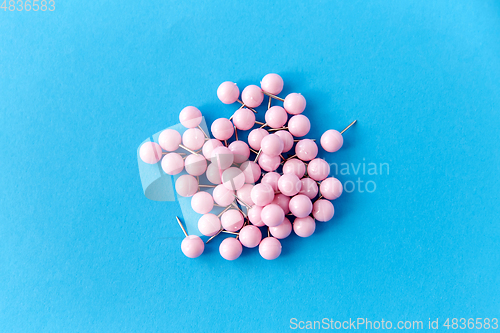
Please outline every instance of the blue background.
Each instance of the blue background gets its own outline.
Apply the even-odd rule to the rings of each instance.
[[[270,2],[204,1],[147,1],[57,2],[55,12],[0,12],[0,332],[257,332],[288,332],[290,317],[305,320],[368,318],[372,320],[423,320],[451,317],[500,317],[500,141],[500,1],[284,1]],[[232,80],[241,87],[257,83],[268,72],[277,72],[286,80],[284,94],[294,91],[304,93],[309,104],[306,113],[313,125],[310,137],[318,138],[328,128],[342,129],[355,118],[359,122],[346,133],[344,149],[328,157],[334,163],[389,163],[391,172],[380,175],[338,175],[340,181],[373,180],[377,185],[375,193],[346,193],[334,202],[337,213],[331,222],[318,225],[316,234],[305,240],[293,235],[283,242],[283,254],[277,261],[264,261],[255,250],[245,250],[241,258],[231,263],[220,258],[217,239],[198,260],[189,260],[180,253],[181,232],[173,217],[181,213],[177,204],[152,202],[143,195],[136,160],[136,148],[146,137],[178,122],[178,112],[186,105],[199,106],[209,123],[221,116],[231,116],[233,108],[217,101],[216,90],[221,81]]]

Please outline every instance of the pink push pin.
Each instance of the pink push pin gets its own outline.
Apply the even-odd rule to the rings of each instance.
[[[335,130],[329,130],[322,134],[320,142],[322,147],[328,152],[335,152],[339,150],[342,146],[343,144],[343,138],[342,134],[353,125],[358,121],[356,120],[349,124],[343,131],[339,132]]]
[[[304,175],[306,170],[306,166],[305,165],[302,161],[298,159],[293,158],[288,160],[284,163],[282,170],[283,170],[283,174],[290,174],[288,173],[295,174],[298,178],[302,178]]]
[[[295,152],[298,158],[302,160],[303,161],[310,161],[317,157],[318,152],[318,148],[316,144],[313,140],[309,139],[305,139],[298,141],[295,148]]]
[[[243,172],[245,176],[245,183],[249,184],[253,184],[257,182],[260,178],[261,174],[261,170],[260,166],[256,163],[252,161],[247,161],[243,163],[242,163],[240,167],[240,168]]]
[[[287,196],[293,196],[297,194],[300,190],[302,185],[299,178],[294,174],[290,173],[281,176],[278,182],[278,187],[281,193]]]
[[[262,238],[262,234],[260,230],[260,229],[253,225],[247,225],[242,228],[239,233],[239,240],[243,246],[247,247],[248,248],[253,248],[259,245],[260,242]]]
[[[228,231],[235,232],[239,230],[243,227],[244,222],[244,218],[242,214],[238,210],[234,209],[230,209],[225,212],[222,215],[220,219],[223,228]]]
[[[304,178],[300,180],[302,185],[299,194],[301,194],[306,195],[309,199],[313,199],[317,196],[318,192],[318,187],[317,182],[310,178]]]
[[[198,228],[201,233],[206,236],[210,237],[216,235],[221,229],[221,224],[220,219],[215,215],[210,213],[206,213],[198,219]],[[204,192],[198,192],[201,193],[206,193]]]
[[[323,197],[329,200],[333,200],[338,198],[342,193],[343,191],[343,187],[341,182],[337,179],[333,177],[329,177],[322,181],[320,185],[320,192]]]
[[[253,205],[248,211],[248,217],[251,223],[256,226],[259,227],[261,227],[265,225],[262,221],[261,217],[261,213],[263,208],[262,206]]]
[[[228,168],[233,164],[234,160],[234,156],[230,149],[226,148],[228,147],[221,146],[216,148],[212,151],[211,160],[211,162],[219,167],[219,169],[224,170]]]
[[[254,186],[254,185],[249,184],[245,184],[238,190],[237,191],[236,195],[238,198],[240,203],[244,204],[246,206],[250,206],[246,208],[249,208],[254,205],[254,203],[251,198],[251,191]]]
[[[272,236],[278,239],[283,239],[288,237],[291,233],[292,229],[292,225],[289,220],[289,219],[285,217],[283,223],[279,225],[274,227],[270,227],[269,230]]]
[[[250,150],[249,147],[246,142],[242,141],[233,141],[228,147],[229,150],[233,153],[234,157],[234,163],[242,163],[249,159],[250,154]]]
[[[305,116],[300,114],[294,116],[289,119],[288,124],[288,129],[291,134],[296,137],[302,137],[308,134],[310,130],[310,122],[308,118]]]
[[[292,93],[288,95],[287,95],[284,101],[284,108],[288,113],[293,115],[297,115],[301,113],[305,110],[306,105],[306,101],[304,97],[304,96],[299,93]]]
[[[274,73],[270,73],[270,74],[265,75],[260,84],[263,91],[274,95],[278,95],[282,91],[284,83],[283,80],[280,75]]]
[[[294,142],[293,136],[287,131],[283,130],[281,130],[274,133],[274,134],[280,137],[282,140],[284,144],[283,153],[289,152],[293,146]]]
[[[189,128],[183,133],[182,138],[182,143],[183,145],[191,150],[195,151],[203,147],[203,146],[205,142],[205,136],[203,132],[199,129],[197,128]]]
[[[193,106],[187,106],[181,111],[179,115],[179,119],[182,125],[187,128],[194,128],[200,125],[200,124],[202,120],[202,115],[200,110]]]
[[[233,115],[232,120],[234,125],[237,129],[245,131],[251,129],[255,124],[255,114],[250,110],[246,108],[241,108],[236,111]]]
[[[266,111],[265,116],[265,120],[267,125],[272,128],[276,129],[278,128],[282,128],[286,123],[288,119],[288,115],[283,107],[279,106],[274,106],[272,107]]]
[[[194,176],[200,176],[206,172],[207,168],[207,162],[204,156],[200,155],[191,154],[186,157],[185,162],[185,168],[187,173]]]
[[[269,184],[273,188],[274,192],[277,192],[278,190],[278,183],[279,179],[281,176],[279,173],[275,172],[268,172],[262,177],[261,182],[261,183],[265,183]]]
[[[275,196],[272,202],[274,204],[276,204],[280,206],[283,210],[285,214],[288,214],[290,212],[289,207],[290,197],[287,196],[281,193],[277,193],[279,194],[275,194]]]
[[[314,233],[315,229],[315,222],[313,218],[309,216],[308,216],[300,218],[296,218],[293,224],[293,229],[296,234],[301,237],[308,237],[312,235]]]
[[[310,198],[305,195],[301,194],[298,194],[290,199],[289,206],[290,212],[295,216],[298,218],[302,218],[307,216],[312,213],[313,205]]]
[[[209,139],[204,143],[202,152],[204,156],[207,160],[210,160],[212,153],[215,148],[223,146],[223,145],[219,140],[215,139]]]
[[[195,235],[188,235],[186,231],[179,218],[177,216],[176,218],[182,230],[185,235],[185,237],[181,244],[181,250],[187,257],[192,258],[197,258],[203,253],[204,249],[204,243],[201,238]]]
[[[279,257],[281,253],[282,248],[281,244],[279,240],[273,237],[265,237],[261,242],[259,246],[259,252],[262,257],[267,260],[273,260]]]
[[[225,207],[229,205],[234,202],[234,192],[230,190],[229,190],[223,185],[219,185],[214,188],[214,189],[212,194],[215,202],[219,205]]]
[[[333,204],[329,201],[324,199],[319,199],[314,203],[312,212],[314,217],[317,221],[324,222],[330,221],[333,218],[334,214],[334,208]]]
[[[214,204],[213,196],[209,193],[204,191],[200,191],[193,195],[191,199],[191,206],[194,211],[199,214],[206,214],[210,212],[213,208]],[[211,236],[213,235],[208,235]]]
[[[155,164],[160,161],[163,155],[162,149],[160,145],[154,142],[145,142],[141,147],[139,153],[141,160],[146,163],[151,164]]]
[[[269,184],[261,183],[254,186],[251,191],[251,197],[253,202],[257,205],[262,207],[267,205],[271,203],[274,198],[274,190]]]
[[[178,174],[183,171],[184,167],[184,161],[182,157],[178,154],[176,153],[167,153],[163,158],[161,164],[161,166],[164,172],[169,175],[174,175]]]
[[[250,85],[246,87],[245,87],[241,94],[242,100],[245,105],[250,107],[253,108],[260,106],[263,101],[264,95],[262,91],[258,86],[254,85]]]
[[[212,163],[208,165],[206,172],[206,176],[209,182],[217,185],[222,184],[221,177],[222,172],[215,163]]]
[[[311,178],[316,181],[321,181],[327,178],[330,172],[330,165],[324,160],[319,158],[315,158],[309,162],[307,169],[308,175]]]
[[[248,136],[248,143],[250,147],[257,151],[261,150],[261,143],[264,137],[269,135],[269,133],[265,130],[261,128],[258,128],[251,131]]]
[[[219,118],[214,121],[211,126],[211,131],[213,135],[216,139],[223,140],[221,141],[227,140],[232,137],[234,133],[234,129],[233,125],[229,119],[223,118]]]
[[[281,160],[280,156],[270,156],[266,154],[262,153],[261,153],[258,158],[258,162],[260,167],[264,170],[268,172],[270,172],[274,171],[279,167]]]
[[[175,185],[176,192],[181,196],[184,197],[189,197],[193,196],[197,191],[198,193],[199,186],[196,178],[190,175],[182,175],[176,180]]]
[[[236,102],[238,100],[239,96],[239,89],[235,83],[228,81],[221,83],[217,90],[217,95],[220,101],[225,104],[232,104]]]
[[[261,219],[264,224],[270,227],[274,227],[279,225],[283,222],[285,215],[285,214],[283,210],[279,205],[271,203],[263,207],[261,214]]]
[[[171,129],[166,129],[160,133],[158,140],[159,144],[163,149],[167,151],[172,152],[178,149],[181,142],[181,136],[179,132],[175,130]]]
[[[278,156],[283,152],[284,144],[282,140],[278,135],[274,134],[270,134],[263,137],[261,141],[261,145],[262,153],[263,153],[272,157]]]
[[[224,259],[229,260],[231,261],[236,259],[241,255],[242,251],[242,246],[239,240],[238,240],[234,238],[231,237],[224,239],[221,243],[219,247],[219,251],[221,255]]]
[[[245,176],[241,170],[239,168],[235,167],[231,167],[227,169],[222,173],[221,181],[222,180],[224,186],[229,190],[236,191],[242,188],[245,183]]]

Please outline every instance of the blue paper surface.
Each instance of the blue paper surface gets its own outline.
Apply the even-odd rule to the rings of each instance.
[[[292,332],[293,317],[300,321],[357,319],[424,322],[438,318],[441,332],[446,318],[500,318],[500,140],[500,3],[496,1],[329,1],[225,2],[165,1],[111,2],[55,2],[55,11],[0,11],[0,171],[2,175],[0,205],[0,332]],[[332,171],[348,188],[335,202],[334,220],[318,224],[315,234],[306,240],[293,235],[284,241],[281,258],[265,262],[256,249],[246,249],[234,263],[223,260],[217,250],[223,235],[207,245],[204,255],[191,261],[179,251],[183,234],[174,219],[182,213],[177,202],[155,202],[144,197],[136,159],[137,145],[153,134],[178,123],[178,112],[188,104],[200,108],[209,126],[217,117],[229,117],[235,109],[218,101],[215,90],[222,81],[235,81],[240,88],[259,83],[264,74],[278,72],[286,82],[282,95],[298,91],[308,99],[305,113],[313,123],[309,137],[318,139],[327,128],[341,130],[356,118],[359,122],[345,133],[344,146],[337,154],[319,154],[338,167]]]

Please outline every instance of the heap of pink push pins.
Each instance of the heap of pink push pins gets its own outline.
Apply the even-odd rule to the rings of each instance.
[[[202,114],[196,107],[188,106],[181,111],[179,117],[181,124],[188,129],[182,134],[172,129],[163,130],[157,142],[146,142],[140,149],[140,158],[147,163],[154,164],[160,162],[165,174],[176,175],[184,170],[188,172],[177,179],[175,185],[176,192],[182,197],[190,197],[193,211],[203,215],[199,218],[198,227],[201,234],[210,237],[205,244],[197,235],[188,235],[179,218],[177,220],[186,236],[181,245],[182,252],[189,258],[196,258],[202,254],[206,244],[222,232],[233,235],[221,241],[219,252],[224,259],[235,260],[241,255],[243,247],[254,248],[258,246],[260,255],[269,261],[280,257],[282,248],[280,240],[289,236],[293,230],[299,237],[309,237],[315,232],[316,222],[329,222],[334,215],[334,207],[330,200],[336,199],[342,194],[343,186],[339,180],[329,176],[331,166],[323,159],[317,158],[318,146],[314,139],[303,138],[310,132],[310,121],[303,113],[306,107],[306,100],[300,93],[292,93],[283,98],[277,96],[283,90],[283,80],[278,74],[268,74],[261,80],[261,86],[249,85],[240,93],[238,86],[232,82],[224,82],[217,88],[217,96],[223,104],[237,103],[241,105],[230,118],[219,118],[212,123],[211,130],[214,139],[210,139],[200,126]],[[320,142],[323,149],[328,152],[337,152],[343,145],[343,133],[357,121],[354,121],[341,132],[331,129],[322,134]],[[255,120],[255,109],[262,104],[266,95],[269,99],[264,123]],[[238,131],[249,131],[247,143],[238,139]],[[211,184],[199,184],[199,178],[203,173]],[[211,212],[215,206],[225,208],[217,215]],[[272,105],[274,100],[282,102],[282,106]],[[203,189],[213,187],[212,194]],[[281,166],[282,173],[275,172]],[[179,149],[186,152],[177,153]]]

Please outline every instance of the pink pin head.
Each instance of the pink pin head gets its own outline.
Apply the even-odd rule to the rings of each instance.
[[[237,129],[245,131],[251,129],[255,124],[255,114],[250,110],[246,108],[244,108],[237,110],[233,115],[233,116],[232,120],[234,125]]]
[[[162,149],[159,144],[158,144],[154,142],[145,142],[141,147],[139,153],[141,160],[146,163],[151,164],[155,164],[160,161],[163,155],[162,154]]]
[[[248,138],[248,143],[252,149],[259,151],[261,147],[261,142],[263,138],[269,134],[267,131],[261,128],[256,128],[258,129],[254,129],[249,133]]]
[[[239,168],[235,167],[230,167],[223,172],[221,180],[222,180],[224,186],[228,189],[234,191],[241,189],[245,183],[245,176],[241,170]]]
[[[255,226],[251,225],[247,225],[242,228],[239,233],[239,239],[242,245],[248,248],[253,248],[257,246],[258,246],[262,238],[262,234],[260,230],[260,229]]]
[[[234,260],[238,258],[241,254],[242,252],[242,247],[241,243],[237,239],[230,237],[225,239],[221,242],[221,243],[219,247],[219,251],[222,257],[227,260]]]
[[[252,200],[256,205],[261,206],[265,206],[271,203],[274,198],[274,190],[269,184],[261,183],[254,186],[251,191],[251,196]]]
[[[283,222],[285,215],[284,211],[283,210],[279,205],[270,203],[262,208],[261,216],[262,222],[266,225],[270,227],[278,226],[279,225]]]
[[[249,107],[254,108],[260,106],[263,101],[264,95],[262,91],[258,86],[254,85],[250,85],[246,87],[245,87],[242,93],[242,100],[245,105]]]
[[[268,172],[275,171],[279,166],[281,161],[280,156],[270,156],[262,152],[259,156],[258,162],[260,167],[264,170]]]
[[[259,252],[262,257],[267,260],[273,260],[279,257],[281,253],[282,248],[281,244],[279,240],[273,237],[265,237],[261,242],[259,246]]]
[[[283,153],[289,152],[293,146],[294,142],[293,136],[290,133],[290,132],[283,130],[279,130],[281,131],[277,131],[275,134],[281,138],[284,144]]]
[[[215,202],[219,205],[225,207],[231,204],[234,200],[234,191],[229,190],[223,185],[219,185],[214,188],[214,189],[212,194]]]
[[[260,178],[261,174],[261,170],[260,166],[256,163],[252,161],[247,161],[243,163],[242,163],[240,167],[240,168],[243,172],[245,176],[245,183],[249,184],[253,184],[257,182]]]
[[[191,199],[191,206],[194,211],[199,214],[206,214],[210,212],[213,208],[214,204],[214,202],[213,198],[210,193],[204,191],[200,191],[193,195]]]
[[[279,179],[281,176],[279,173],[275,172],[268,172],[262,177],[261,182],[261,183],[265,183],[269,184],[273,188],[274,192],[277,192],[278,190],[278,183]]]
[[[234,156],[232,152],[226,147],[222,146],[214,149],[213,149],[211,157],[211,162],[219,167],[219,169],[224,170],[228,168],[233,164],[234,160]]]
[[[302,137],[308,134],[310,130],[310,122],[308,118],[305,116],[300,114],[294,116],[289,119],[288,124],[288,129],[291,134],[296,137]]]
[[[242,163],[249,159],[250,154],[250,150],[249,147],[246,142],[237,140],[233,142],[228,146],[229,150],[233,153],[234,157],[234,163]]]
[[[178,174],[183,171],[184,167],[184,161],[182,157],[178,154],[176,153],[169,153],[164,156],[161,163],[161,166],[164,172],[169,175],[174,175]]]
[[[209,181],[213,184],[214,184],[218,185],[222,183],[221,178],[222,171],[218,168],[217,164],[213,163],[210,163],[207,168],[206,172],[206,176]]]
[[[300,180],[295,174],[289,173],[281,176],[278,182],[278,187],[281,193],[287,196],[293,196],[297,194],[300,190],[301,188],[301,184]]]
[[[207,160],[210,160],[212,155],[212,153],[215,148],[223,146],[223,145],[219,140],[215,139],[209,139],[204,143],[202,152],[204,156]]]
[[[288,237],[291,233],[292,229],[292,225],[289,220],[285,216],[283,223],[279,225],[274,227],[270,227],[269,229],[272,236],[278,239],[283,239]]]
[[[282,153],[284,146],[284,144],[282,140],[279,135],[273,134],[269,134],[271,135],[264,136],[261,141],[261,145],[262,153],[263,153],[272,157],[280,155]]]
[[[228,140],[234,133],[234,129],[233,125],[229,119],[223,118],[219,118],[214,121],[211,126],[211,131],[214,137],[219,140]]]
[[[160,133],[158,140],[159,144],[164,150],[172,152],[178,149],[181,142],[181,136],[179,132],[175,130],[171,129],[166,129]]]
[[[317,196],[318,192],[318,187],[317,182],[310,178],[304,178],[300,180],[302,185],[299,194],[301,194],[306,195],[309,199],[313,199]]]
[[[201,238],[195,235],[190,235],[186,237],[185,237],[181,244],[181,249],[182,251],[187,257],[192,258],[196,258],[200,256],[203,252],[204,250],[204,243],[201,239]]]
[[[282,169],[283,170],[283,174],[290,174],[288,173],[295,174],[298,178],[302,178],[304,175],[306,170],[306,166],[305,165],[302,161],[298,159],[292,158],[285,162]]]
[[[314,217],[317,221],[324,222],[330,221],[333,218],[334,214],[334,208],[333,204],[329,201],[324,199],[320,199],[315,202],[313,206],[313,210],[312,212]]]
[[[338,198],[342,193],[343,191],[343,187],[341,182],[337,179],[333,177],[329,177],[322,181],[320,185],[320,192],[323,197],[329,200],[333,200]]]
[[[315,222],[313,218],[309,216],[305,216],[307,217],[300,218],[296,218],[293,224],[293,229],[296,234],[301,237],[308,237],[312,235],[314,233],[315,229]]]
[[[303,161],[310,161],[317,157],[318,152],[318,148],[316,144],[313,140],[308,139],[304,139],[299,141],[296,145],[295,150],[297,157]]]
[[[317,181],[321,181],[328,177],[328,176],[330,172],[330,165],[325,160],[318,158],[314,158],[316,159],[311,160],[308,165],[307,170],[309,177]]]
[[[339,150],[342,146],[343,144],[343,137],[341,133],[335,130],[327,130],[321,137],[321,138],[320,142],[322,147],[328,152],[335,152]]]
[[[305,110],[306,105],[306,101],[303,95],[302,95],[298,93],[292,93],[288,95],[287,95],[284,102],[284,108],[288,113],[293,115],[297,115],[301,113]]]
[[[283,107],[279,106],[274,106],[272,107],[266,111],[265,116],[265,120],[267,124],[268,125],[272,128],[279,128],[283,127],[286,123],[288,119],[288,115]]]
[[[208,213],[209,214],[205,214],[199,218],[198,223],[198,228],[199,230],[203,235],[211,237],[219,232],[221,228],[221,223],[219,219],[216,215]],[[198,193],[202,193],[204,192],[200,192]]]
[[[221,83],[217,90],[217,95],[220,101],[225,104],[232,104],[236,102],[239,96],[239,89],[235,83],[228,81]]]
[[[187,128],[194,128],[198,126],[201,122],[202,120],[202,115],[200,110],[193,106],[187,106],[181,111],[179,115],[179,119],[182,125]]]
[[[256,226],[259,227],[261,227],[265,225],[262,221],[261,217],[261,213],[263,208],[262,206],[253,205],[248,211],[248,217],[251,223]]]
[[[265,75],[261,82],[261,86],[262,90],[266,92],[274,95],[278,95],[282,91],[284,83],[283,80],[280,75],[272,73]]]
[[[194,177],[190,175],[181,175],[176,181],[175,185],[176,191],[180,196],[185,197],[190,197],[194,195],[198,190],[198,183],[195,177]]]
[[[196,128],[189,128],[183,133],[182,138],[182,142],[184,146],[192,150],[197,150],[203,147],[205,141],[205,137],[203,133],[200,129]]]
[[[289,205],[290,197],[287,196],[281,193],[277,193],[279,194],[275,194],[275,196],[272,202],[272,204],[276,204],[280,206],[283,210],[285,214],[288,214],[290,212],[289,207]]]
[[[247,205],[252,206],[255,204],[254,203],[251,198],[251,191],[254,185],[249,184],[245,184],[238,190],[237,191],[237,197],[243,201],[241,204],[243,204],[243,202]]]
[[[308,216],[312,211],[313,206],[311,200],[306,195],[298,194],[290,199],[289,206],[290,212],[294,215],[299,218],[302,218]]]
[[[207,162],[204,156],[200,155],[192,154],[186,157],[185,162],[185,168],[187,173],[194,176],[200,176],[206,172],[207,168]]]
[[[223,228],[228,231],[235,232],[239,230],[243,227],[244,221],[243,215],[237,210],[235,209],[230,209],[225,212],[222,215],[220,220]]]

